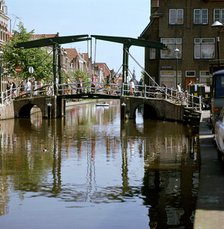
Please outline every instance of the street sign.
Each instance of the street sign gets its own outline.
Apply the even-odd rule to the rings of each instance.
[[[31,68],[30,66],[28,70],[30,74],[34,73],[34,69],[31,65]]]

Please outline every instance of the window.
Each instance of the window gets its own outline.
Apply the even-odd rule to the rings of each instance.
[[[173,25],[178,24],[183,24],[184,22],[184,13],[183,9],[170,9],[169,12],[169,24]]]
[[[211,75],[209,71],[205,70],[201,70],[199,73],[200,79],[200,83],[210,86],[208,85],[211,85]]]
[[[182,38],[161,38],[161,43],[165,44],[167,47],[167,49],[165,50],[161,50],[161,59],[174,59],[176,58],[181,59],[182,57]],[[178,53],[174,51],[176,50],[174,49],[178,49],[179,51]]]
[[[194,9],[194,24],[208,24],[208,9]]]
[[[224,9],[214,9],[213,16],[214,21],[218,21],[222,23],[224,23]]]
[[[185,71],[185,77],[196,77],[196,72],[193,70],[189,70]]]
[[[194,58],[197,59],[213,59],[215,56],[215,38],[194,38]]]

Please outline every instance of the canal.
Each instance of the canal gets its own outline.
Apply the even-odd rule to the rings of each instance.
[[[34,113],[30,119],[0,121],[0,228],[9,229],[27,228],[32,229],[59,229],[63,228],[92,229],[109,229],[188,228],[193,228],[194,213],[199,183],[199,158],[198,135],[190,128],[179,123],[150,120],[143,120],[141,110],[136,111],[136,119],[120,123],[120,106],[118,101],[110,101],[110,107],[97,107],[95,103],[89,103],[69,106],[65,118],[54,120],[42,120],[40,113]]]

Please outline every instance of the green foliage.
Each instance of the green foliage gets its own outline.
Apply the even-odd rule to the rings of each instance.
[[[37,80],[42,79],[47,80],[52,77],[52,59],[51,55],[46,48],[31,48],[29,49],[15,48],[15,44],[22,42],[30,41],[34,32],[35,31],[27,32],[22,23],[18,24],[18,31],[13,31],[13,37],[7,42],[3,48],[3,53],[2,60],[3,66],[5,70],[4,74],[8,76],[26,79],[31,76],[28,70],[31,65],[34,69],[34,73],[32,74]],[[17,68],[20,68],[21,70],[18,74],[16,71]]]
[[[81,81],[85,83],[90,83],[91,80],[89,76],[86,72],[80,70],[76,70],[73,75],[72,80],[77,81]]]

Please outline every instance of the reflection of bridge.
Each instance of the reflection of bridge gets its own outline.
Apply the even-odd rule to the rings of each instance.
[[[144,117],[156,119],[167,120],[184,121],[186,117],[189,113],[197,118],[200,117],[201,105],[201,101],[200,97],[196,97],[187,93],[179,92],[173,89],[157,86],[136,85],[135,90],[133,95],[130,95],[129,85],[123,83],[122,85],[114,84],[108,84],[106,85],[98,84],[93,87],[90,83],[86,83],[80,88],[77,83],[72,83],[66,84],[57,85],[55,94],[53,91],[54,85],[48,85],[34,90],[28,93],[19,93],[20,89],[16,92],[14,92],[14,98],[12,98],[12,92],[6,92],[2,100],[6,107],[11,104],[11,109],[14,113],[14,117],[17,118],[30,117],[30,112],[33,106],[39,107],[42,113],[43,118],[52,118],[63,117],[65,110],[66,100],[73,99],[119,99],[121,102],[121,118],[123,119],[127,118],[134,119],[136,110],[140,106],[144,105]]]

